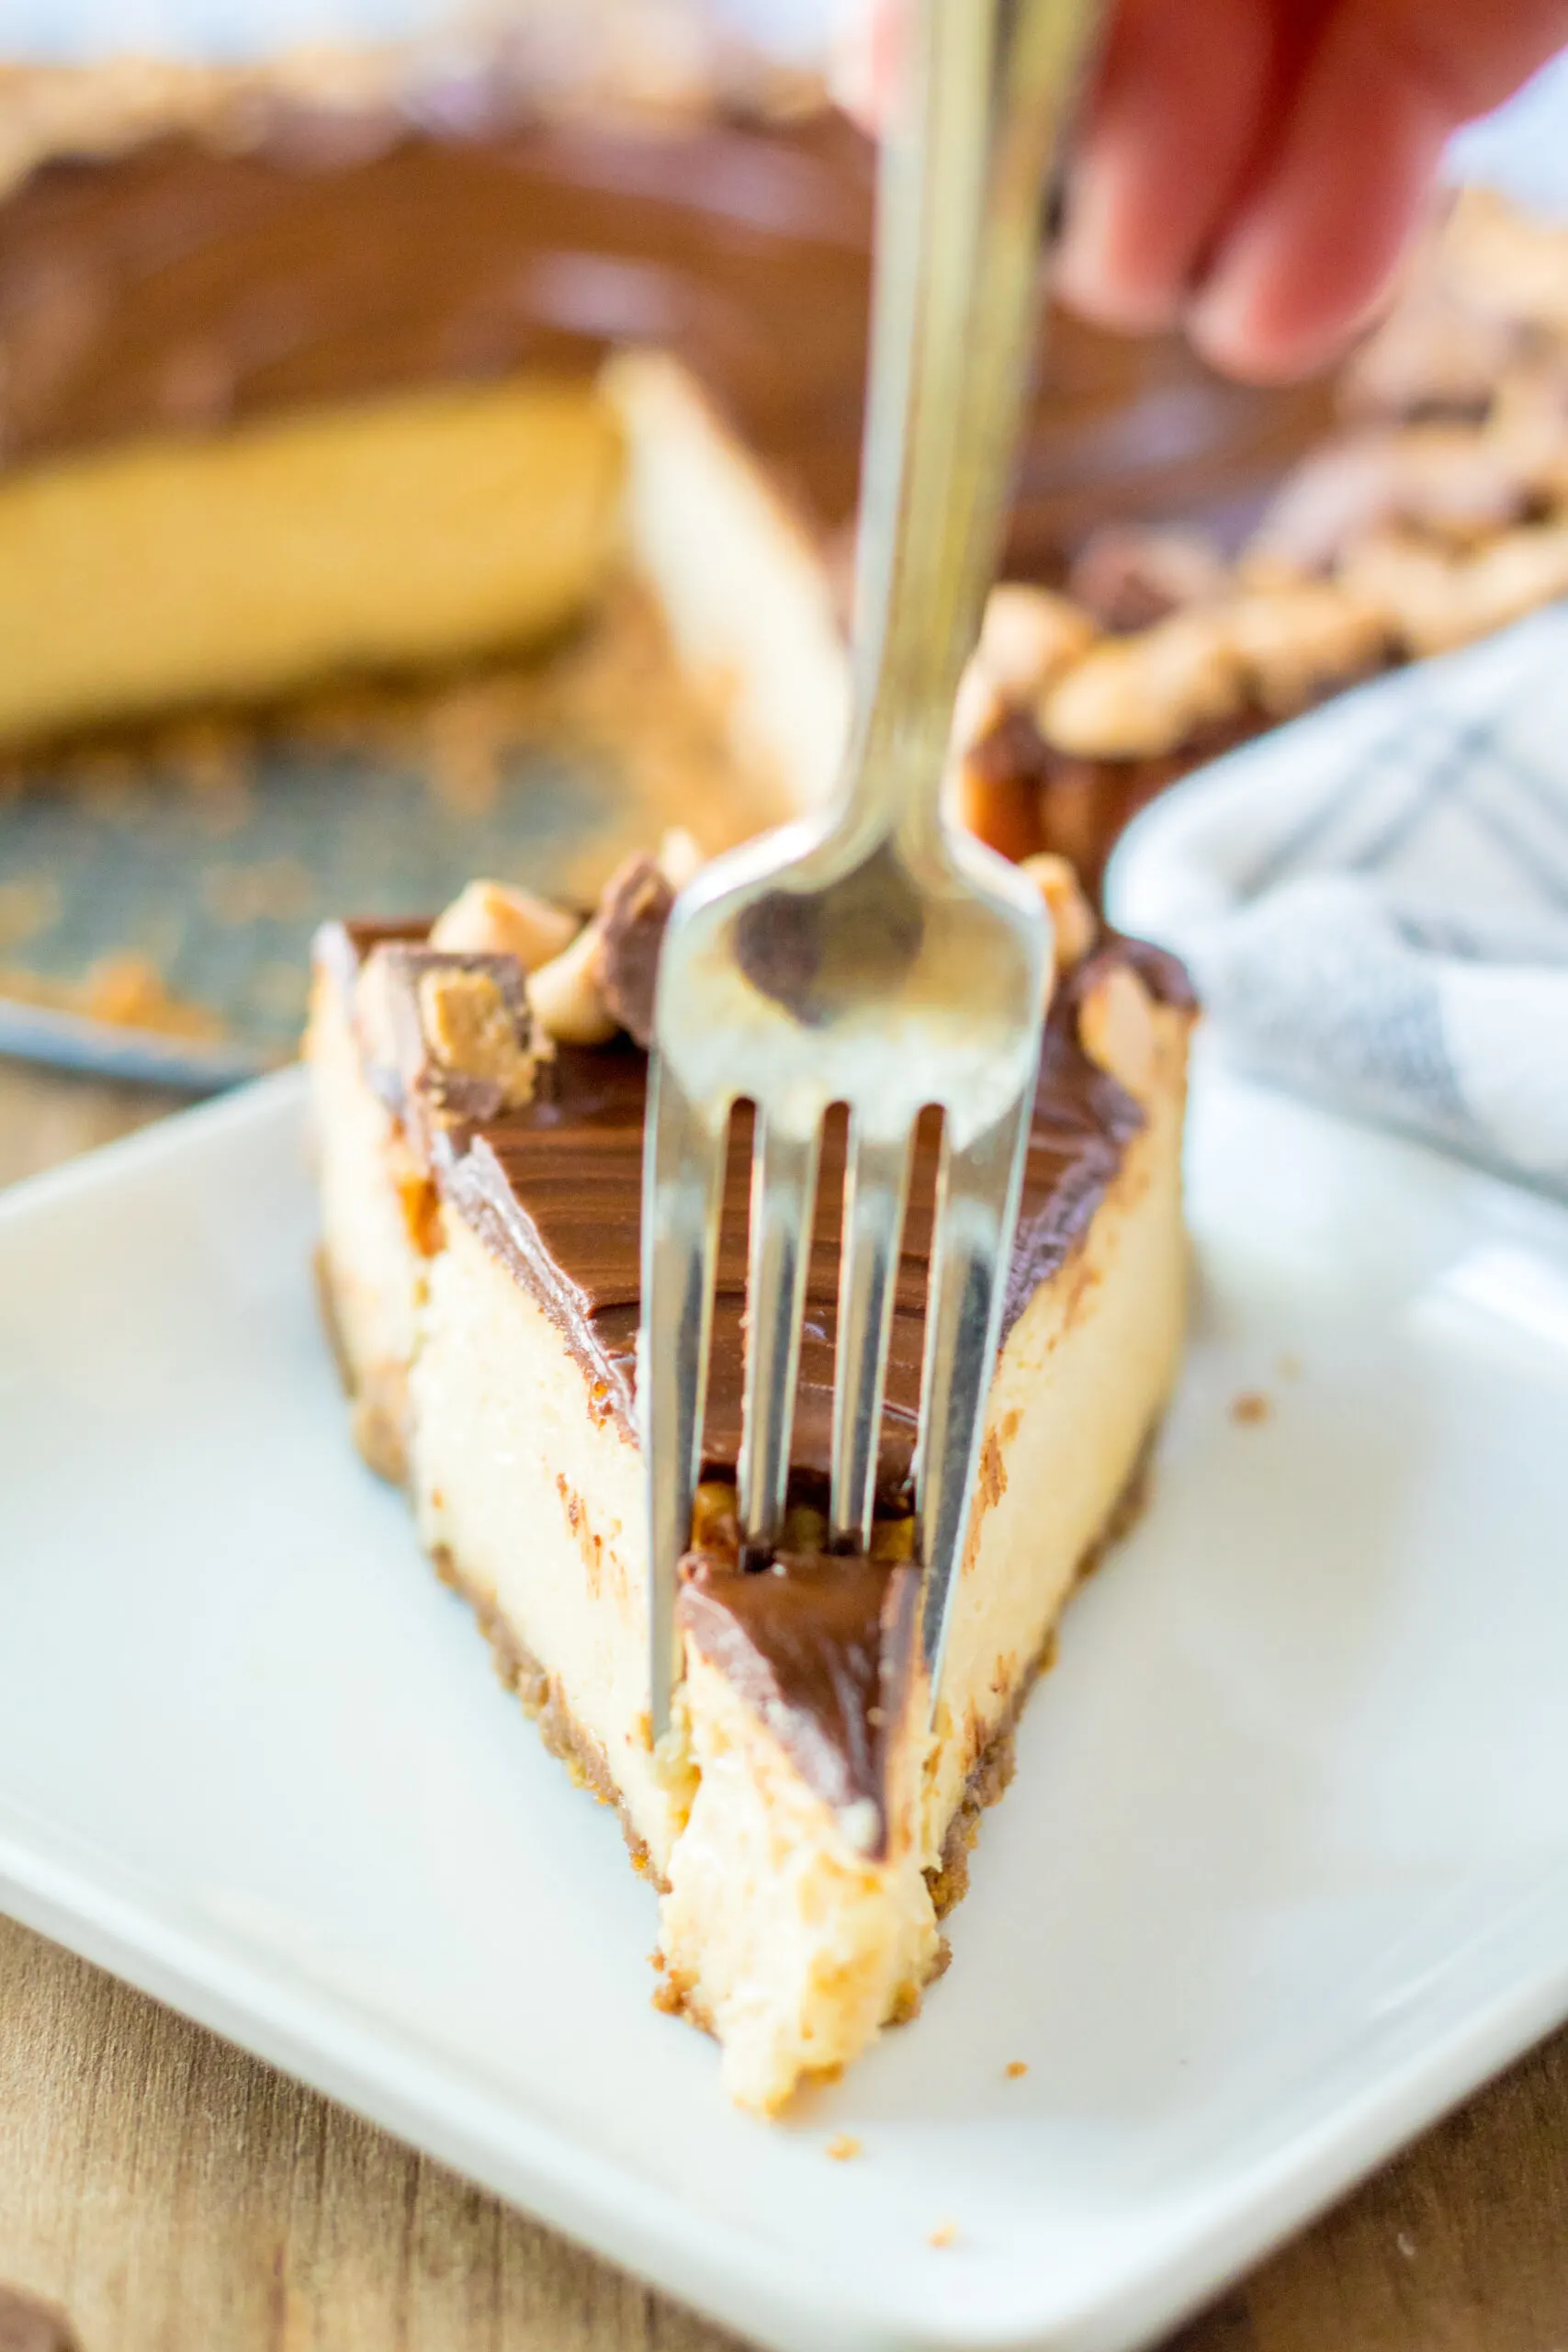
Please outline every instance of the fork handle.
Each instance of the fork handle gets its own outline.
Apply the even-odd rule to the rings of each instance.
[[[1049,174],[1079,76],[1099,0],[913,0],[907,13],[903,96],[884,141],[880,171],[872,345],[856,571],[853,735],[846,770],[855,829],[902,833],[912,847],[929,843],[940,826],[942,772],[959,675],[976,638],[984,602],[1000,556],[1004,511],[1028,378]]]

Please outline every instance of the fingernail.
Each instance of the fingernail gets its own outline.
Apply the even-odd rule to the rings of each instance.
[[[1211,303],[1207,295],[1187,311],[1181,324],[1196,354],[1213,370],[1236,381],[1264,387],[1288,384],[1314,378],[1338,356],[1351,337],[1352,329],[1317,327],[1289,335],[1270,329],[1254,315],[1247,300],[1221,291]]]
[[[1190,341],[1201,356],[1224,372],[1234,372],[1238,360],[1244,365],[1252,353],[1254,332],[1251,296],[1244,273],[1221,266],[1212,268],[1183,306],[1182,326]]]
[[[1275,295],[1280,271],[1268,258],[1234,246],[1198,289],[1183,311],[1182,327],[1201,356],[1217,370],[1238,379],[1261,384],[1284,383],[1315,377],[1339,357],[1347,346],[1375,320],[1386,305],[1392,281],[1380,287],[1353,311],[1281,316]]]
[[[1136,283],[1119,260],[1126,241],[1122,233],[1120,174],[1098,168],[1093,153],[1075,158],[1047,197],[1056,238],[1049,250],[1052,290],[1063,303],[1091,322],[1119,334],[1145,334],[1168,328],[1175,315],[1177,289]]]

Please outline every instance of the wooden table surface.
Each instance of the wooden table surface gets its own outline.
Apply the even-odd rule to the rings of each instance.
[[[0,2279],[59,2301],[73,2316],[85,2352],[722,2352],[735,2342],[365,2123],[34,1935],[0,1920]],[[1568,2352],[1568,2033],[1531,2055],[1184,2331],[1170,2352]],[[159,1093],[54,1076],[0,1060],[0,1183],[35,1171],[178,1107]]]

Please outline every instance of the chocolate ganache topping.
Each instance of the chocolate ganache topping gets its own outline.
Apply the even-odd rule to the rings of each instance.
[[[601,1410],[634,1428],[636,1339],[640,1309],[640,1192],[647,1056],[627,1037],[600,1048],[560,1047],[536,1069],[534,1097],[525,1109],[463,1128],[436,1144],[434,1172],[443,1191],[485,1242],[539,1298],[592,1378]],[[1107,1193],[1145,1116],[1134,1098],[1084,1054],[1076,1015],[1082,995],[1111,961],[1130,962],[1159,1002],[1191,1004],[1182,967],[1161,950],[1111,935],[1085,962],[1059,978],[1047,1018],[1004,1322],[1010,1329],[1035,1289],[1059,1269]],[[795,1476],[808,1487],[822,1487],[829,1475],[843,1136],[830,1126],[824,1139],[816,1236],[810,1257],[791,1459]],[[896,1286],[879,1479],[880,1497],[895,1504],[906,1490],[918,1426],[925,1283],[937,1138],[929,1125],[917,1140],[909,1213]],[[742,1112],[733,1127],[716,1293],[705,1450],[713,1467],[730,1471],[739,1453],[746,1269],[745,1213],[751,1160],[750,1122]],[[329,926],[317,955],[335,974],[389,937],[388,926]]]
[[[705,120],[656,125],[580,117],[525,119],[512,96],[462,128],[373,114],[321,120],[280,106],[265,134],[235,152],[174,131],[111,157],[40,163],[0,207],[0,463],[20,466],[155,433],[209,431],[276,412],[532,368],[581,375],[613,345],[660,345],[685,357],[778,478],[829,533],[851,518],[857,489],[874,164],[867,141],[832,112],[778,122],[715,108]],[[1211,378],[1177,340],[1119,343],[1060,318],[1050,323],[1039,399],[1020,473],[1013,564],[1047,571],[1106,514],[1158,513],[1241,523],[1326,418],[1322,391],[1262,392]]]

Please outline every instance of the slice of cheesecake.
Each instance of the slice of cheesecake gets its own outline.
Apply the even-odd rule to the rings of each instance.
[[[851,2061],[887,2021],[908,2014],[944,1955],[938,1918],[963,1888],[976,1815],[1008,1780],[1012,1731],[1070,1589],[1128,1510],[1179,1356],[1185,1282],[1179,1167],[1190,995],[1170,958],[1098,930],[1060,871],[1046,872],[1063,957],[1047,1024],[1019,1232],[948,1657],[934,1721],[919,1661],[910,1471],[934,1140],[921,1143],[900,1268],[874,1538],[863,1558],[824,1553],[836,1267],[831,1137],[811,1272],[787,1520],[775,1556],[743,1557],[735,1529],[747,1143],[737,1137],[720,1263],[702,1483],[678,1612],[685,1669],[675,1734],[655,1754],[647,1713],[648,1570],[636,1390],[641,1151],[650,988],[671,877],[644,856],[615,876],[596,915],[563,946],[561,914],[489,885],[469,892],[430,931],[337,924],[319,941],[310,1046],[321,1154],[323,1287],[363,1452],[409,1489],[422,1537],[441,1573],[472,1601],[506,1679],[579,1778],[618,1811],[633,1856],[661,1890],[661,2000],[716,2034],[733,2096],[770,2112],[804,2079]]]

